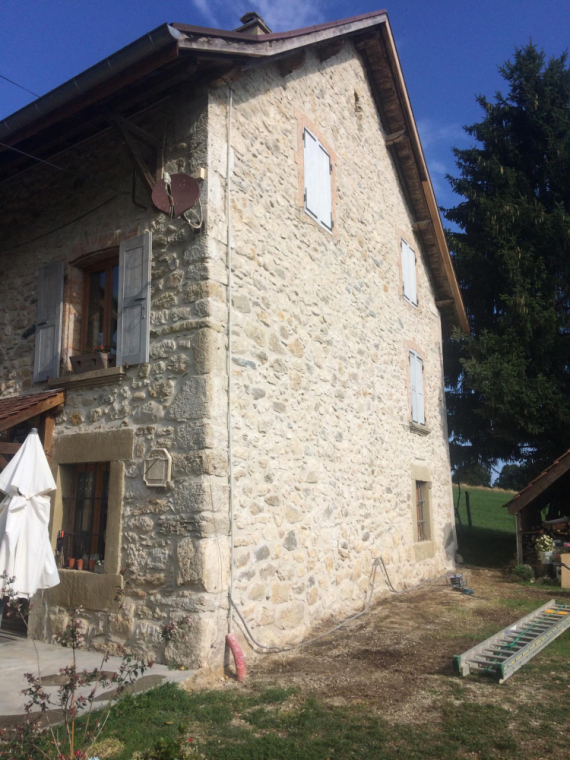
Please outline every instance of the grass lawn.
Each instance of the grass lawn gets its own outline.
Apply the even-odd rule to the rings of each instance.
[[[462,525],[457,524],[458,550],[467,564],[479,567],[495,567],[504,566],[512,560],[516,552],[515,529],[515,519],[502,505],[509,501],[514,494],[509,492],[488,490],[462,486],[459,510]],[[465,490],[469,492],[473,528],[469,528],[465,503]],[[458,489],[454,485],[454,501],[457,505]]]
[[[101,760],[133,760],[159,743],[182,735],[190,757],[206,760],[487,760],[566,760],[570,755],[570,631],[559,638],[502,685],[485,677],[458,678],[453,671],[451,659],[555,596],[570,604],[569,591],[512,583],[498,570],[468,568],[469,583],[476,596],[464,597],[440,583],[407,594],[383,598],[366,615],[330,637],[295,653],[250,662],[250,673],[245,685],[217,681],[218,688],[189,692],[171,684],[126,699],[113,709],[106,731],[106,742],[92,751]],[[163,748],[152,760],[182,760],[186,755]]]

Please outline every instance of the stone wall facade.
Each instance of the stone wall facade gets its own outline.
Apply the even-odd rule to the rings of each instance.
[[[120,463],[124,476],[120,543],[120,568],[102,576],[63,569],[61,586],[36,598],[31,622],[35,635],[49,641],[67,624],[72,604],[83,603],[86,638],[92,647],[124,642],[144,650],[156,658],[190,666],[215,666],[222,660],[227,611],[228,537],[227,460],[210,454],[214,432],[209,420],[220,406],[225,416],[225,261],[213,261],[208,243],[208,179],[201,185],[205,229],[197,235],[183,219],[169,219],[155,210],[139,181],[137,199],[146,209],[135,206],[130,198],[133,166],[119,136],[106,133],[83,146],[65,152],[53,160],[67,170],[65,174],[41,165],[29,170],[3,196],[2,242],[0,380],[1,397],[47,389],[47,383],[32,384],[39,266],[56,261],[66,261],[62,340],[62,374],[69,368],[69,355],[78,352],[82,272],[76,266],[90,255],[116,248],[121,241],[147,231],[152,231],[152,301],[149,363],[127,368],[123,382],[91,388],[68,388],[64,412],[56,419],[54,454],[56,461],[61,437],[91,434],[101,435],[102,451],[109,450],[108,432],[129,428],[134,431],[131,457]],[[165,140],[166,171],[194,173],[199,168],[208,169],[208,94],[177,90],[168,106],[157,107],[136,123]],[[142,478],[144,457],[154,446],[168,449],[173,459],[173,477],[168,489],[148,489]],[[165,647],[160,628],[188,614],[191,621],[183,640]],[[52,536],[63,526],[53,523]]]
[[[385,144],[375,104],[358,54],[348,43],[340,54],[322,64],[312,51],[301,69],[283,79],[277,65],[269,65],[242,77],[233,87],[232,151],[233,307],[232,358],[232,415],[236,533],[234,598],[259,641],[268,645],[300,640],[316,622],[331,617],[339,619],[362,606],[374,560],[383,556],[395,587],[409,586],[450,568],[455,545],[441,347],[441,322],[429,273],[396,170]],[[320,227],[303,209],[303,127],[309,128],[329,150],[332,162],[333,234]],[[227,90],[211,92],[209,124],[210,182],[223,187],[226,167]],[[408,351],[411,341],[423,358],[428,435],[411,429]],[[418,308],[405,301],[402,294],[400,244],[401,235],[417,250]],[[429,482],[430,541],[414,543],[415,476]],[[218,246],[225,245],[224,194],[210,196],[210,213],[218,209],[209,231]],[[376,591],[387,590],[382,574],[377,575]]]
[[[348,43],[340,54],[322,64],[310,50],[304,67],[284,79],[274,64],[251,70],[233,85],[231,170],[233,244],[232,421],[235,545],[233,598],[259,639],[268,644],[299,640],[320,620],[345,616],[362,605],[374,559],[383,556],[396,587],[409,585],[447,570],[455,546],[441,351],[441,323],[432,286],[397,173],[386,148],[376,110],[359,57]],[[227,344],[227,87],[189,95],[182,86],[169,101],[140,119],[140,126],[165,138],[167,172],[207,170],[202,189],[203,231],[196,235],[182,219],[172,220],[157,212],[141,191],[142,209],[131,201],[132,166],[119,139],[108,133],[57,157],[76,180],[41,165],[26,172],[6,196],[0,234],[2,239],[0,397],[45,389],[45,384],[32,385],[38,268],[47,262],[66,261],[62,372],[78,344],[80,287],[76,261],[150,229],[153,233],[150,363],[127,368],[122,384],[68,390],[65,409],[57,420],[56,438],[133,429],[132,453],[122,454],[114,472],[124,473],[119,548],[122,590],[111,600],[112,580],[106,578],[106,603],[91,589],[79,589],[76,571],[68,571],[59,593],[44,593],[33,610],[34,633],[49,641],[66,624],[74,592],[89,600],[84,615],[88,642],[96,648],[123,641],[162,659],[190,667],[221,668],[227,627],[230,550]],[[303,126],[317,135],[333,156],[333,234],[324,230],[303,211]],[[412,342],[424,359],[427,435],[411,430],[407,351]],[[173,458],[172,481],[166,489],[149,489],[142,480],[143,461],[150,448],[168,448]],[[401,296],[400,235],[418,251],[418,309]],[[414,542],[414,477],[429,482],[430,542]],[[164,646],[160,627],[188,615],[191,623],[183,639]],[[53,536],[59,527],[54,506]],[[377,592],[387,588],[378,575]]]

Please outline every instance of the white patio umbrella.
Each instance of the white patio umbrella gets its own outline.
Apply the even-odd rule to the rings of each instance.
[[[18,596],[33,596],[38,589],[46,589],[57,585],[60,581],[48,532],[50,513],[50,493],[57,489],[36,428],[34,428],[0,475],[0,490],[7,494],[0,504],[0,574],[4,572],[15,577],[14,589]]]

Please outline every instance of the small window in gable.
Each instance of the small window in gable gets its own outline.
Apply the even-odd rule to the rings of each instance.
[[[418,305],[417,290],[416,265],[416,257],[415,252],[405,240],[401,238],[401,253],[402,267],[403,293],[405,298],[414,305]]]
[[[409,357],[410,384],[411,394],[411,401],[412,421],[417,424],[425,426],[424,394],[423,369],[423,362],[417,351],[409,350]]]
[[[319,141],[306,127],[303,132],[304,152],[304,195],[305,211],[320,224],[331,232],[333,227],[332,212],[332,185],[331,181],[332,167],[330,155]]]

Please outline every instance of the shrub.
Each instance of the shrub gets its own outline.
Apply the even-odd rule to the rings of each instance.
[[[513,574],[522,581],[529,581],[534,579],[534,570],[530,565],[526,564],[521,564],[516,566],[513,570]]]

